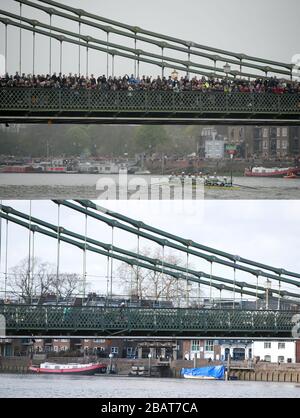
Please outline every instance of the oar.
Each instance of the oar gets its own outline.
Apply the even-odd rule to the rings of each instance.
[[[258,190],[259,189],[255,187],[247,186],[233,183],[235,184],[232,185],[237,186],[250,189],[254,190]]]

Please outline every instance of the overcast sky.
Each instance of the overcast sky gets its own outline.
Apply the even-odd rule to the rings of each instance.
[[[172,233],[224,251],[278,267],[300,272],[299,246],[300,226],[299,221],[300,201],[187,201],[183,202],[161,201],[99,201],[99,204]],[[28,255],[28,230],[10,223],[8,239],[9,244],[8,265],[10,269]],[[100,291],[105,291],[106,258],[100,255],[89,253],[87,257],[87,270],[88,280],[94,288]],[[61,271],[83,274],[82,251],[62,242],[61,247]],[[36,233],[35,244],[35,255],[42,260],[55,264],[57,251],[56,241]],[[32,201],[32,216],[57,224],[57,205],[50,201]],[[84,235],[84,216],[61,206],[60,218],[62,226]],[[88,236],[107,243],[111,243],[111,229],[100,221],[88,219]],[[114,235],[114,245],[136,251],[137,247],[137,237],[117,229]],[[209,273],[209,263],[191,256],[189,262],[191,266]],[[29,213],[29,201],[2,202],[24,212]],[[234,274],[229,268],[215,265],[213,272],[232,279]],[[1,270],[3,273],[5,254],[5,223],[2,221],[2,251]],[[139,245],[144,249],[150,246],[154,249],[159,247],[142,238]],[[243,280],[249,277],[242,272],[237,271],[237,280]],[[118,276],[117,270],[118,262],[114,262],[114,275]],[[116,281],[114,291],[121,291]],[[260,278],[260,283],[263,287],[266,279]],[[286,289],[297,291],[295,287],[288,286]],[[278,285],[273,283],[274,288]]]
[[[153,31],[215,47],[281,61],[290,62],[295,54],[300,53],[299,46],[299,25],[300,5],[299,0],[253,0],[249,2],[237,0],[212,0],[208,2],[201,0],[188,0],[184,2],[177,0],[168,0],[151,2],[144,0],[129,0],[125,1],[117,0],[104,1],[88,0],[64,0],[63,4],[78,8],[109,18]],[[8,66],[9,72],[13,73],[18,70],[19,54],[19,34],[18,29],[9,27]],[[49,67],[49,41],[37,34],[36,73],[46,73]],[[78,47],[70,45],[64,45],[64,53],[63,72],[77,72],[78,66]],[[32,72],[32,34],[24,30],[22,55],[23,61],[23,71],[27,73]],[[90,72],[97,74],[106,73],[106,54],[93,52],[90,55]],[[23,5],[23,16],[36,19],[48,24],[50,16]],[[115,74],[132,73],[134,66],[133,62],[129,63],[124,59],[116,58],[115,67]],[[78,24],[58,17],[53,17],[52,24],[73,31],[78,32]],[[15,13],[19,13],[19,4],[13,0],[0,0],[0,8]],[[59,71],[59,49],[58,42],[53,39],[53,70]],[[107,36],[102,31],[82,26],[82,33],[97,37],[104,40]],[[160,73],[159,67],[152,67],[148,64],[141,64],[141,74],[146,73],[154,76]],[[4,25],[0,24],[0,53],[4,54]],[[82,47],[82,69],[85,73],[85,52]],[[121,37],[111,35],[110,42],[121,42]],[[168,51],[168,55],[182,56],[176,52]],[[133,41],[126,41],[126,45],[133,47]],[[136,46],[143,49],[147,46],[140,43]],[[159,52],[158,48],[154,47],[153,51]],[[152,49],[148,43],[147,48]]]

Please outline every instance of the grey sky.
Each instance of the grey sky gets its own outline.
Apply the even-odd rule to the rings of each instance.
[[[168,0],[151,2],[144,0],[129,0],[125,1],[113,0],[107,2],[92,0],[66,0],[62,2],[73,7],[82,8],[90,12],[133,25],[139,26],[150,30],[220,48],[276,60],[291,62],[293,55],[300,53],[298,41],[299,37],[299,26],[300,4],[298,0],[288,0],[284,2],[280,0],[253,0],[249,2],[237,0],[212,0],[208,3],[201,0],[188,0],[184,2],[177,0]],[[17,29],[9,28],[9,49],[8,64],[9,72],[14,72],[18,69],[19,55],[19,34]],[[44,73],[48,71],[49,42],[39,35],[37,41],[36,73]],[[77,72],[78,48],[68,44],[64,49],[64,57],[63,72]],[[23,37],[23,72],[32,72],[32,34],[24,32]],[[90,54],[90,73],[100,74],[106,72],[106,55],[94,52]],[[120,58],[116,58],[115,67],[115,74],[133,73],[134,64]],[[24,16],[38,19],[48,24],[49,16],[23,5],[23,12]],[[54,16],[52,24],[77,32],[78,25]],[[19,4],[12,0],[0,0],[0,8],[19,14]],[[59,52],[58,42],[53,40],[53,70],[60,71],[58,62]],[[145,73],[155,76],[161,72],[157,67],[153,67],[148,64],[141,64],[141,74]],[[4,54],[4,25],[0,24],[0,53]],[[105,40],[106,34],[91,28],[88,33]],[[82,69],[85,73],[85,51],[82,49]],[[120,41],[120,37],[111,35],[111,42]],[[168,51],[168,55],[182,57],[177,53]],[[87,34],[87,29],[84,25],[81,33]],[[141,49],[146,45],[138,45]],[[152,51],[159,52],[155,47]]]
[[[225,251],[276,266],[300,272],[299,245],[300,228],[299,219],[300,201],[187,201],[183,202],[165,201],[98,201],[101,205],[170,232]],[[21,227],[9,223],[9,251],[8,264],[9,268],[28,256],[28,231]],[[87,258],[87,269],[88,281],[93,282],[96,289],[104,292],[105,286],[106,262],[105,257],[90,253]],[[61,271],[82,273],[82,251],[62,242],[61,251]],[[41,259],[56,264],[57,244],[53,239],[36,234],[35,243],[35,255]],[[54,223],[57,221],[57,206],[49,201],[32,201],[32,215]],[[84,234],[84,216],[62,207],[60,217],[62,226]],[[88,236],[106,242],[111,243],[111,229],[101,222],[88,219]],[[114,244],[127,249],[137,250],[137,237],[122,231],[114,233]],[[2,202],[29,214],[29,201],[15,201],[13,202]],[[203,261],[199,262],[195,257],[191,256],[189,262],[194,267],[209,273],[209,263]],[[233,273],[229,268],[215,265],[213,273],[233,279]],[[142,249],[150,245],[154,248],[159,247],[142,238],[140,245]],[[237,272],[237,280],[244,280],[247,276],[243,272]],[[2,245],[1,271],[3,272],[5,251]],[[5,223],[2,223],[2,244],[5,240]],[[114,261],[114,272],[117,276],[118,263]],[[298,290],[294,287],[285,285],[285,289]],[[264,285],[266,279],[260,278],[260,285]],[[273,287],[279,286],[274,282]]]

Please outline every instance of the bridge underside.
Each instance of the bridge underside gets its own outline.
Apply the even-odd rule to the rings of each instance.
[[[136,336],[156,336],[179,337],[191,336],[208,337],[282,337],[292,338],[293,318],[293,311],[257,311],[204,309],[162,308],[151,309],[129,308],[124,309],[108,307],[80,307],[8,305],[0,307],[0,314],[4,315],[6,322],[6,335],[32,335],[36,336],[41,335],[55,336],[60,335],[79,335]]]
[[[77,124],[86,125],[90,124],[109,125],[205,125],[254,126],[258,125],[263,126],[300,126],[300,119],[294,118],[287,119],[281,118],[259,117],[242,117],[239,115],[229,117],[213,115],[207,116],[195,116],[189,115],[184,117],[176,115],[176,116],[169,115],[166,117],[150,115],[134,116],[131,114],[127,115],[121,114],[107,115],[79,114],[78,115],[60,114],[32,114],[25,113],[16,115],[8,114],[1,112],[0,117],[0,123],[9,124],[52,124]]]

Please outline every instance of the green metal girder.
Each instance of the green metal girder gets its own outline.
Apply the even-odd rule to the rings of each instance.
[[[16,210],[11,207],[2,204],[0,207],[5,213],[19,217],[27,220],[31,223],[41,225],[55,232],[58,239],[58,231],[60,236],[64,235],[71,236],[71,237],[82,241],[81,243],[85,246],[85,242],[102,247],[111,254],[114,253],[119,253],[136,259],[139,266],[138,262],[142,261],[149,263],[155,266],[160,266],[162,271],[166,272],[166,269],[170,269],[197,277],[198,279],[205,278],[222,283],[226,283],[234,286],[231,290],[237,287],[241,287],[241,293],[245,293],[246,289],[255,289],[257,293],[259,291],[265,292],[265,287],[257,286],[236,280],[229,279],[218,276],[208,274],[204,272],[186,268],[181,266],[175,265],[159,259],[154,259],[150,257],[117,247],[116,246],[93,239],[66,229],[44,221]],[[299,294],[282,290],[272,289],[272,293],[280,296],[281,297],[287,296],[289,297],[300,298]],[[196,280],[192,280],[191,276],[189,276],[191,280],[201,284],[201,283],[207,285],[211,283]],[[260,295],[252,292],[247,295],[255,296]],[[21,225],[30,229],[30,224],[24,224]],[[37,225],[32,225],[33,229]],[[12,221],[13,217],[8,219]],[[220,290],[226,290],[224,287]]]
[[[155,242],[162,246],[166,246],[201,258],[212,263],[212,262],[250,273],[256,276],[260,276],[269,278],[291,284],[300,287],[300,282],[290,279],[272,274],[261,270],[257,270],[241,265],[236,262],[232,262],[221,259],[215,256],[208,255],[174,243],[166,239],[162,239],[129,226],[115,220],[112,220],[97,213],[89,211],[88,209],[79,206],[65,200],[53,200],[53,202],[70,208],[71,209],[87,215],[103,222],[112,227],[118,228]]]
[[[35,27],[41,27],[49,30],[80,39],[88,43],[89,48],[93,49],[91,43],[99,44],[105,46],[105,52],[109,46],[109,48],[116,48],[133,54],[137,57],[131,57],[134,61],[135,59],[140,60],[140,56],[144,56],[160,60],[160,64],[165,61],[168,61],[172,63],[179,64],[193,73],[193,67],[209,70],[213,72],[221,72],[220,78],[226,78],[223,68],[205,65],[190,61],[182,60],[166,56],[167,55],[160,55],[145,51],[144,50],[127,47],[123,45],[104,41],[97,38],[80,34],[55,26],[50,25],[40,22],[37,20],[29,19],[0,9],[0,14],[13,19],[17,19],[18,23],[24,22],[32,25],[32,32],[35,33]],[[233,76],[253,77],[261,77],[261,75],[236,71],[232,72]],[[269,73],[276,73],[289,76],[291,72],[269,67]],[[252,66],[264,72],[265,72],[265,67]],[[269,78],[268,76],[263,78]]]
[[[270,60],[266,60],[262,58],[254,57],[243,54],[211,47],[173,37],[151,31],[146,30],[139,27],[130,25],[90,13],[85,11],[85,10],[73,8],[73,7],[50,0],[38,0],[41,2],[49,5],[55,7],[71,12],[80,17],[83,16],[112,25],[126,29],[132,32],[135,34],[140,33],[156,38],[164,39],[162,40],[181,44],[185,46],[192,47],[205,50],[212,52],[231,56],[239,59],[243,59],[253,61],[261,62],[266,64],[275,65],[286,68],[291,69],[293,64],[284,63]],[[29,3],[22,0],[15,0],[21,3]],[[185,51],[189,53],[189,50]]]
[[[155,228],[142,222],[123,215],[100,206],[89,200],[74,200],[79,203],[84,207],[91,208],[117,219],[118,219],[130,224],[139,229],[143,229],[148,231],[181,243],[186,246],[200,249],[229,259],[232,261],[236,261],[254,266],[260,268],[271,271],[277,274],[282,275],[300,278],[300,274],[294,272],[288,271],[282,268],[277,268],[272,266],[257,262],[238,256],[203,245],[196,242],[188,239],[184,239],[180,237],[157,228]]]
[[[80,34],[54,26],[42,23],[37,20],[29,19],[0,9],[0,14],[13,19],[17,19],[18,23],[23,22],[33,25],[32,32],[35,33],[35,27],[41,27],[49,30],[80,39],[89,43],[85,45],[92,49],[91,42],[105,46],[105,52],[109,46],[109,48],[116,48],[133,54],[137,57],[130,57],[134,60],[139,60],[141,56],[144,56],[160,60],[160,63],[167,61],[172,63],[179,64],[193,72],[193,67],[209,70],[213,72],[219,72],[223,73],[218,76],[221,78],[226,78],[223,68],[210,66],[201,64],[195,62],[182,60],[166,56],[167,55],[160,55],[145,51],[144,50],[127,47],[123,45],[104,41],[93,37]],[[237,71],[233,71],[234,76],[252,77],[261,77],[261,75]],[[290,72],[270,67],[269,72],[276,73],[283,75],[290,75]],[[264,72],[264,66],[259,69]],[[269,78],[268,76],[263,78]]]
[[[294,312],[288,311],[262,311],[217,309],[149,308],[132,308],[55,306],[31,305],[0,305],[0,314],[5,316],[7,335],[22,335],[29,332],[33,335],[43,334],[58,335],[62,333],[66,335],[101,333],[111,335],[115,333],[137,335],[187,335],[202,336],[209,335],[274,336],[292,337],[292,330],[294,326]]]
[[[30,231],[40,233],[47,236],[67,243],[77,247],[84,251],[91,251],[106,257],[112,258],[132,266],[135,266],[156,272],[165,274],[175,278],[178,280],[182,280],[199,283],[207,286],[211,286],[221,291],[223,290],[260,298],[265,298],[265,293],[256,293],[246,290],[243,288],[239,289],[237,283],[234,287],[207,281],[201,279],[198,274],[197,278],[189,275],[166,269],[164,266],[160,267],[156,265],[142,263],[138,258],[130,259],[126,257],[123,257],[111,251],[104,251],[91,246],[85,242],[75,241],[57,232],[48,231],[34,224],[25,222],[21,220],[0,212],[0,217],[14,223],[26,228]],[[282,290],[281,294],[284,298],[285,294]],[[245,287],[247,287],[245,283]]]

